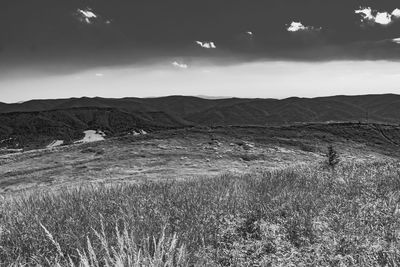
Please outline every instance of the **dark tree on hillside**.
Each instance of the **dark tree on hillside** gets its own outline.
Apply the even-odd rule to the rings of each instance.
[[[327,159],[327,165],[332,169],[334,169],[336,166],[340,161],[340,160],[339,156],[337,152],[332,145],[329,145],[328,147],[328,151],[326,155]]]

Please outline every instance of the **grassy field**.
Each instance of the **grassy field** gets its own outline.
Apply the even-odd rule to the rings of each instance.
[[[394,140],[400,139],[400,131],[396,127],[382,128],[382,132],[375,130],[379,126],[359,124],[313,124],[282,127],[227,127],[182,129],[156,132],[141,136],[122,136],[99,142],[77,145],[72,145],[0,155],[0,195],[10,195],[27,190],[40,191],[54,190],[68,186],[79,186],[83,183],[118,183],[152,181],[158,181],[166,179],[184,180],[189,177],[218,176],[228,172],[244,174],[263,171],[263,170],[291,165],[295,163],[309,163],[320,161],[324,156],[328,145],[333,144],[344,160],[370,161],[387,158],[400,157],[398,146],[394,145]]]
[[[378,266],[396,266],[400,264],[400,163],[396,161],[380,161],[369,163],[344,162],[334,170],[324,168],[318,163],[260,172],[242,176],[226,175],[211,179],[189,179],[185,181],[169,181],[113,186],[101,186],[70,189],[56,193],[34,194],[1,202],[0,221],[0,260],[3,265],[21,265],[102,266]]]

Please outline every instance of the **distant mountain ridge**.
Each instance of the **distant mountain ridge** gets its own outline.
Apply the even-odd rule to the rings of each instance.
[[[244,98],[208,99],[190,96],[173,96],[154,98],[126,98],[114,99],[97,97],[93,98],[84,97],[80,98],[40,100],[33,100],[17,104],[0,103],[0,113],[23,112],[34,112],[83,108],[108,108],[115,109],[132,114],[161,113],[171,116],[182,123],[212,125],[238,125],[247,124],[256,125],[281,124],[299,122],[368,120],[395,123],[400,122],[400,95],[390,94],[381,95],[337,96],[310,98],[302,98],[294,97],[283,99],[248,99]]]
[[[82,135],[82,131],[89,129],[101,129],[109,135],[117,135],[140,129],[149,130],[192,126],[261,125],[280,125],[310,122],[328,122],[333,121],[360,122],[364,121],[400,124],[400,95],[390,94],[380,95],[338,96],[311,98],[303,98],[293,97],[281,100],[275,99],[246,99],[242,98],[210,99],[188,96],[172,96],[156,98],[127,98],[113,99],[96,97],[92,98],[85,97],[79,98],[44,100],[33,100],[17,104],[10,104],[0,103],[0,141],[12,137],[20,144],[27,144],[29,140],[42,140],[47,143],[49,139],[60,140],[72,140]]]

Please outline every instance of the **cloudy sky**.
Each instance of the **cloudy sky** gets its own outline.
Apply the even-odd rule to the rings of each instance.
[[[57,98],[87,96],[118,97],[132,96],[199,95],[277,98],[296,96],[308,97],[343,94],[400,93],[400,2],[391,0],[368,1],[344,0],[111,0],[3,0],[0,9],[0,102],[14,102],[40,98]]]

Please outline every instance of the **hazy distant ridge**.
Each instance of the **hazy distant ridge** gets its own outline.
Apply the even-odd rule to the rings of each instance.
[[[164,125],[167,119],[169,125],[174,124],[178,125],[186,124],[221,125],[255,125],[282,124],[299,122],[348,121],[375,121],[393,123],[400,122],[400,95],[386,94],[382,95],[339,96],[312,98],[300,98],[294,97],[281,100],[275,99],[244,99],[238,98],[216,99],[209,99],[187,96],[172,96],[156,98],[124,98],[118,99],[96,98],[79,98],[48,100],[33,100],[18,104],[10,104],[0,103],[0,113],[23,112],[31,112],[87,108],[112,109],[142,117],[149,116],[153,113],[164,114],[157,119],[152,119],[153,123]]]

